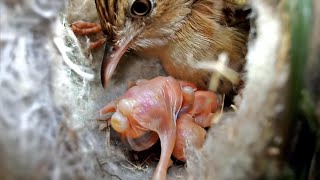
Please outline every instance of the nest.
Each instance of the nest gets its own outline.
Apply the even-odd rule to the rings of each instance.
[[[56,179],[103,179],[107,178],[124,179],[150,179],[157,162],[156,159],[159,154],[156,147],[150,150],[148,155],[133,152],[121,146],[119,140],[110,129],[106,133],[99,131],[96,119],[96,112],[108,102],[124,93],[128,82],[140,79],[148,79],[165,74],[159,62],[132,54],[128,54],[119,66],[108,89],[104,90],[100,84],[99,71],[103,50],[92,53],[85,52],[89,41],[87,37],[77,38],[69,28],[69,23],[78,20],[93,22],[98,21],[93,1],[79,0],[71,0],[64,9],[65,3],[41,2],[1,1],[0,6],[2,14],[0,44],[1,49],[0,86],[0,156],[2,160],[0,170],[5,179],[41,179],[45,178]],[[251,33],[253,37],[249,43],[246,68],[246,86],[238,100],[239,109],[225,113],[208,133],[204,148],[200,151],[188,148],[188,165],[178,163],[169,169],[168,179],[232,179],[259,178],[266,174],[272,177],[277,177],[281,170],[281,150],[286,142],[288,122],[286,122],[288,97],[284,95],[288,91],[289,73],[288,53],[289,37],[287,26],[288,19],[281,2],[257,0],[250,4],[255,20],[255,27]]]

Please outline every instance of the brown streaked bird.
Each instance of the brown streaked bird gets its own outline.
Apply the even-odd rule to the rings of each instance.
[[[210,73],[197,69],[193,66],[197,61],[210,60],[216,60],[221,53],[227,53],[230,59],[229,66],[236,71],[240,71],[244,63],[244,56],[246,52],[247,37],[249,26],[248,19],[245,19],[248,11],[237,9],[243,5],[243,0],[95,0],[101,25],[102,31],[104,32],[107,43],[105,55],[102,63],[101,76],[103,85],[106,86],[123,54],[129,50],[133,50],[145,56],[149,56],[159,58],[164,68],[168,74],[176,78],[195,83],[198,87],[205,88],[210,78]],[[160,161],[154,174],[153,179],[165,179],[168,162]],[[225,92],[229,91],[232,86],[227,81],[223,81],[225,86],[221,86],[220,91]],[[150,89],[155,88],[155,86],[151,86]]]
[[[112,46],[106,47],[106,53],[102,64],[101,75],[102,84],[106,86],[123,54],[130,49],[144,55],[159,58],[166,72],[173,77],[195,83],[198,87],[205,88],[210,78],[210,74],[206,71],[197,69],[193,67],[195,62],[205,60],[216,60],[219,54],[223,52],[227,53],[230,59],[229,66],[236,71],[240,71],[244,63],[244,56],[246,52],[246,45],[249,26],[247,17],[248,11],[237,9],[243,5],[244,0],[95,0],[102,30],[106,36],[107,44]],[[224,81],[226,86],[219,89],[224,92],[231,90],[230,83]],[[188,61],[192,55],[193,62]]]

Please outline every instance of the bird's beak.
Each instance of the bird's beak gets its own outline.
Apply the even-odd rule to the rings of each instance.
[[[125,36],[120,37],[118,41],[113,45],[111,46],[107,44],[106,47],[101,67],[101,79],[102,85],[105,89],[106,88],[116,68],[116,67],[124,53],[125,53],[130,46],[133,39],[142,31],[142,27],[134,32],[130,32],[128,31]]]
[[[116,67],[124,53],[125,53],[130,45],[131,40],[132,42],[132,37],[128,37],[130,38],[124,38],[122,39],[123,41],[117,44],[110,46],[112,45],[107,44],[105,48],[105,51],[101,67],[101,79],[102,85],[105,89],[108,84],[110,80],[112,75],[114,72]]]

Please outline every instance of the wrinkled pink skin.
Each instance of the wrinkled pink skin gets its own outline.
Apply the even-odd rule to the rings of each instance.
[[[205,91],[197,91],[193,84],[182,81],[178,81],[171,77],[157,77],[150,80],[140,80],[123,95],[100,110],[101,115],[112,112],[121,116],[126,118],[129,124],[125,131],[120,132],[122,139],[128,143],[133,150],[140,151],[147,149],[156,143],[160,137],[161,147],[161,153],[160,160],[154,173],[153,179],[166,179],[167,169],[172,164],[171,155],[175,156],[179,160],[185,161],[185,156],[184,151],[187,140],[192,143],[195,147],[200,148],[204,141],[206,132],[203,128],[210,126],[212,117],[218,108],[218,101],[217,97],[213,92]]]

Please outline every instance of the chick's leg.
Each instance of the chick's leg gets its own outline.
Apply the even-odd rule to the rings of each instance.
[[[104,130],[108,127],[109,127],[110,123],[110,118],[112,117],[108,116],[106,118],[106,114],[107,115],[110,113],[116,112],[116,101],[117,100],[113,101],[108,104],[101,109],[100,109],[98,113],[98,117],[97,119],[99,123],[99,130],[103,131]]]
[[[170,160],[171,154],[172,154],[176,139],[176,128],[174,122],[172,122],[168,124],[163,128],[160,128],[159,132],[158,133],[160,138],[161,144],[161,151],[160,160],[155,171],[153,175],[153,180],[164,180],[166,179],[167,171],[168,167],[171,166],[172,162],[171,158]]]

